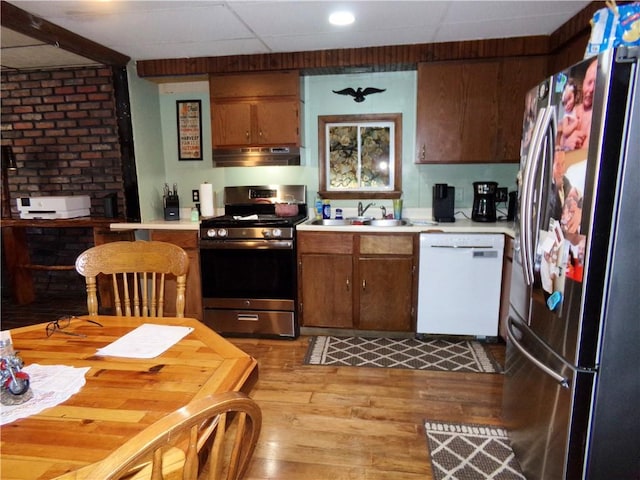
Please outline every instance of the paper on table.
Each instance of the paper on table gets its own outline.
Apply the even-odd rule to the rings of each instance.
[[[159,325],[153,324],[144,324],[103,348],[97,350],[97,355],[133,358],[153,358],[158,356],[175,344],[191,332],[194,329],[190,327]]]

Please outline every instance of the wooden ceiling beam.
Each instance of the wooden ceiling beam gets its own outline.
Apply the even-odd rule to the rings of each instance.
[[[130,57],[108,48],[27,12],[3,0],[1,1],[0,22],[2,26],[51,45],[55,46],[105,65],[121,67],[125,67],[130,60]]]

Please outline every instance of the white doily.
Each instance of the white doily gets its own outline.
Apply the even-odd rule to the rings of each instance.
[[[80,390],[86,382],[85,374],[91,367],[78,368],[61,365],[47,365],[31,364],[21,370],[30,375],[30,387],[33,393],[33,398],[24,403],[16,405],[0,405],[1,420],[0,425],[4,425],[25,417],[37,414],[46,409],[57,405],[65,401]]]

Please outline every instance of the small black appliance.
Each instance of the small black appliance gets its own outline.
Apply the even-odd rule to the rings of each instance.
[[[498,183],[496,182],[473,182],[474,198],[472,212],[472,220],[479,222],[496,222],[496,195]]]
[[[513,221],[515,220],[517,205],[517,192],[515,191],[511,191],[513,192],[509,192],[508,197],[509,198],[508,202],[508,206],[507,221]]]
[[[433,186],[433,216],[435,221],[442,222],[455,222],[454,211],[455,187],[440,183]]]

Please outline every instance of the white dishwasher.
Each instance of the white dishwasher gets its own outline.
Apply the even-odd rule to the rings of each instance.
[[[498,335],[499,312],[504,244],[504,235],[498,234],[422,233],[420,239],[419,280],[417,334],[466,335],[480,337],[494,337]]]

